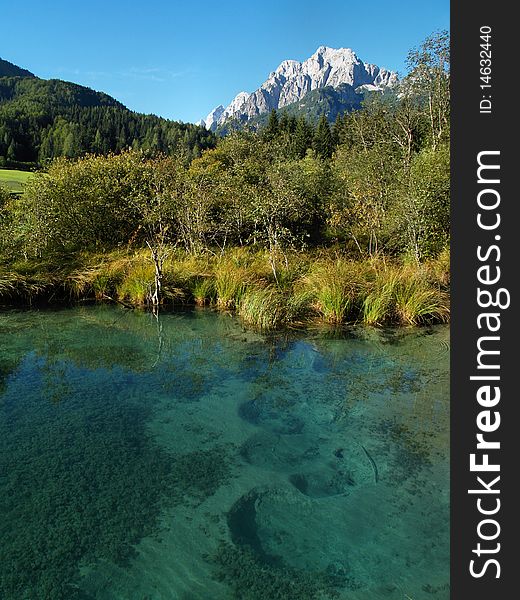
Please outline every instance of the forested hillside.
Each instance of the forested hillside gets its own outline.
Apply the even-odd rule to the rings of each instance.
[[[127,148],[168,153],[184,152],[188,159],[199,155],[205,149],[214,145],[214,136],[205,129],[194,125],[171,121],[152,115],[145,115],[133,112],[106,94],[75,84],[58,80],[45,80],[30,76],[0,76],[0,166],[40,165],[53,158],[63,156],[73,158],[88,153],[119,152]],[[16,69],[5,68],[0,71],[0,75],[9,72],[17,73]]]
[[[0,58],[0,77],[35,77],[35,75],[29,71],[25,69],[19,67],[8,61],[4,60]]]

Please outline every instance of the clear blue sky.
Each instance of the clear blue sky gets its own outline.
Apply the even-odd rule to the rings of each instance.
[[[109,93],[133,110],[193,122],[204,116],[218,104],[227,104],[241,90],[253,92],[284,59],[305,60],[321,45],[352,48],[362,60],[405,73],[406,53],[434,31],[449,28],[449,0],[357,0],[262,0],[255,2],[244,0],[203,1],[151,0],[139,3],[132,0],[52,0],[46,3],[39,0],[0,0],[1,27],[0,56],[45,78],[58,78],[75,82]]]

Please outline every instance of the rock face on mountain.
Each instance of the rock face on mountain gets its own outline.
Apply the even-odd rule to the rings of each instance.
[[[208,129],[214,129],[217,125],[221,117],[225,110],[225,108],[223,105],[219,105],[210,112],[205,119],[201,120],[196,124],[204,126]]]
[[[227,108],[220,106],[213,110],[204,121],[207,128],[214,130],[227,121],[233,119],[243,123],[259,115],[299,101],[312,90],[329,86],[336,88],[343,84],[347,84],[356,90],[381,90],[397,83],[397,74],[375,65],[362,62],[351,49],[346,48],[334,49],[321,45],[312,56],[303,62],[292,60],[285,60],[280,65],[256,91],[251,94],[243,92],[237,95]]]

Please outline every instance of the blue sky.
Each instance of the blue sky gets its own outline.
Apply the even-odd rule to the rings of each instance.
[[[25,1],[0,0],[0,12],[3,24],[0,39],[0,56],[45,78],[58,78],[75,82],[109,93],[133,110],[193,122],[204,116],[218,104],[227,104],[241,90],[253,92],[284,59],[305,60],[321,45],[352,48],[362,60],[404,73],[406,53],[434,31],[449,28],[449,0],[403,0],[391,2],[383,0],[321,0],[201,1],[149,0],[145,2],[114,0],[77,0]]]

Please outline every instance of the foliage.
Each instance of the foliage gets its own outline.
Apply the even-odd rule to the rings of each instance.
[[[216,579],[225,583],[230,586],[235,597],[244,600],[316,600],[337,593],[335,587],[338,583],[333,576],[325,572],[304,573],[283,565],[271,564],[261,560],[248,546],[237,546],[227,543],[222,543],[210,559],[216,569]]]
[[[74,372],[79,368],[67,361],[35,358],[31,374],[34,390],[32,394],[6,394],[0,409],[0,468],[3,475],[0,532],[3,542],[0,548],[0,598],[7,600],[34,599],[71,600],[82,597],[77,585],[82,563],[103,560],[123,564],[135,555],[134,545],[143,537],[159,530],[158,516],[166,504],[174,483],[171,457],[146,434],[146,423],[151,417],[151,405],[120,396],[112,375],[100,383],[96,394],[84,382],[76,394],[69,394],[64,386],[64,369]],[[42,401],[42,388],[45,384],[63,392],[53,401]]]
[[[19,67],[10,62],[0,58],[0,77],[35,77],[32,73],[25,69]]]
[[[450,162],[449,149],[445,144],[436,149],[424,149],[413,157],[406,181],[401,190],[401,194],[389,213],[389,222],[394,228],[394,242],[401,251],[408,252],[418,261],[438,255],[449,244],[450,222]]]
[[[439,31],[427,37],[419,48],[411,50],[408,55],[407,62],[410,71],[403,84],[405,93],[416,98],[419,106],[427,119],[431,145],[434,150],[439,144],[448,140],[450,107],[450,40],[448,31]]]
[[[215,136],[203,127],[166,120],[153,115],[134,113],[109,96],[75,84],[58,80],[45,80],[34,77],[4,77],[0,72],[0,166],[12,166],[16,163],[44,163],[50,159],[62,156],[79,157],[86,153],[99,153],[120,152],[129,148],[173,154],[183,152],[189,157],[198,156],[203,149],[214,146]]]
[[[317,124],[284,112],[271,112],[266,126],[258,131],[233,131],[199,154],[189,145],[135,144],[133,149],[116,148],[122,152],[57,158],[45,169],[31,176],[18,198],[3,193],[0,227],[0,255],[4,259],[3,294],[33,298],[52,290],[56,295],[112,297],[139,305],[184,300],[237,310],[245,321],[266,329],[313,316],[334,324],[360,320],[375,324],[391,321],[411,323],[447,318],[445,294],[449,281],[449,57],[446,34],[434,34],[409,55],[410,72],[396,91],[368,95],[357,110],[338,116],[332,128],[323,114]],[[39,111],[46,93],[54,85],[50,105],[82,106],[86,110],[124,110],[112,99],[83,88],[26,77],[0,80],[0,111],[21,101],[21,106]],[[128,262],[111,272],[99,257],[116,254]],[[29,274],[11,265],[38,262],[38,272]],[[412,280],[404,271],[410,259],[414,263]],[[98,257],[97,264],[83,259],[82,254]],[[76,267],[68,263],[71,256],[78,258]],[[149,152],[152,147],[166,153]],[[54,265],[44,274],[46,264]]]
[[[47,173],[37,173],[27,184],[25,193],[15,204],[13,210],[23,253],[39,255],[49,251],[67,251],[81,249],[106,249],[114,244],[128,242],[133,234],[137,234],[140,225],[139,214],[131,200],[137,195],[145,193],[148,186],[147,178],[149,165],[143,156],[132,152],[105,157],[88,156],[74,163],[61,158],[53,162]]]

